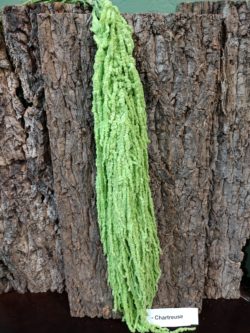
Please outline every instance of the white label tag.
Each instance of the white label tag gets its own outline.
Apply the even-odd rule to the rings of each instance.
[[[147,309],[148,315],[147,319],[149,323],[157,325],[161,327],[180,327],[184,326],[197,325],[199,324],[198,309],[199,308],[162,308],[158,309]]]

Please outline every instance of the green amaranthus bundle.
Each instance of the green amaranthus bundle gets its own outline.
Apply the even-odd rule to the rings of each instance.
[[[123,318],[131,331],[145,332],[156,329],[148,323],[146,309],[151,307],[157,289],[157,285],[160,275],[159,259],[160,249],[149,182],[148,157],[147,148],[148,144],[147,123],[143,90],[132,53],[134,48],[131,29],[116,7],[108,0],[103,0],[99,18],[93,13],[93,24],[92,28],[97,46],[97,50],[94,67],[93,88],[93,109],[95,124],[96,158],[97,174],[96,184],[98,215],[101,239],[108,264],[108,281],[112,289],[114,300],[114,310],[122,312]]]
[[[97,46],[97,50],[95,58],[93,84],[93,104],[94,126],[96,149],[96,165],[97,169],[96,184],[98,219],[101,240],[107,260],[108,282],[111,287],[114,301],[114,311],[119,311],[122,315],[131,332],[169,332],[169,330],[152,325],[147,320],[147,309],[151,308],[157,289],[158,282],[161,273],[159,264],[160,256],[160,247],[149,181],[147,120],[143,89],[133,56],[134,43],[132,37],[132,30],[117,8],[108,0],[83,0],[79,2],[92,6],[92,29]],[[174,332],[181,332],[194,329],[179,328]],[[78,1],[68,0],[63,2],[74,3]],[[41,2],[36,0],[27,3]],[[55,2],[50,0],[43,2]]]

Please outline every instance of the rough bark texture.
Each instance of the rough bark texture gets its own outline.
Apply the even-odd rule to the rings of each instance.
[[[63,265],[60,241],[60,227],[58,223],[58,216],[54,198],[53,181],[48,134],[46,123],[46,115],[43,108],[44,98],[43,81],[41,75],[39,60],[39,50],[37,46],[37,34],[36,15],[23,9],[6,12],[4,19],[4,30],[5,42],[1,31],[1,61],[0,65],[1,107],[0,111],[1,145],[0,165],[1,181],[0,205],[1,209],[0,246],[1,278],[1,292],[12,289],[22,292],[28,291],[35,292],[51,290],[61,291],[63,287]]]
[[[53,6],[41,5],[23,7],[23,6],[6,7],[3,16],[3,31],[0,36],[1,45],[0,49],[1,55],[0,66],[1,76],[0,85],[1,89],[0,132],[1,147],[0,160],[1,187],[0,198],[0,240],[0,293],[12,289],[22,292],[44,292],[48,290],[61,292],[64,288],[64,272],[61,243],[60,226],[57,209],[55,201],[53,173],[50,154],[50,148],[46,114],[44,108],[44,85],[41,71],[40,54],[37,31],[37,13],[46,12],[81,12],[82,10],[79,6],[57,5]]]
[[[95,152],[93,132],[93,123],[91,111],[92,95],[91,81],[93,73],[93,64],[95,49],[90,29],[90,15],[78,14],[40,15],[39,32],[42,64],[45,82],[46,104],[54,177],[56,195],[62,230],[62,241],[64,257],[66,285],[69,297],[71,312],[73,316],[109,316],[112,308],[111,291],[107,289],[105,260],[99,238],[96,214],[95,195]]]
[[[163,251],[161,264],[162,274],[155,306],[169,306],[173,305],[184,306],[200,305],[203,295],[205,272],[204,260],[205,256],[206,227],[208,223],[209,206],[208,201],[211,178],[210,161],[210,141],[213,119],[219,97],[218,84],[218,75],[220,67],[221,22],[217,16],[170,15],[166,16],[158,15],[133,16],[133,23],[137,45],[135,52],[138,67],[145,88],[148,111],[148,125],[151,142],[149,149],[151,176],[151,184],[157,216],[159,234]]]
[[[239,298],[239,285],[243,274],[240,268],[243,257],[242,249],[250,235],[250,149],[249,141],[250,135],[249,127],[250,123],[250,115],[249,110],[250,100],[250,6],[245,2],[236,4],[232,2],[227,3],[221,2],[219,3],[209,3],[185,4],[180,9],[184,12],[193,12],[199,14],[222,14],[223,39],[221,65],[221,99],[213,121],[213,138],[212,146],[214,146],[211,156],[213,177],[210,204],[210,211],[207,240],[207,255],[206,262],[207,270],[204,296],[211,298]]]
[[[242,271],[240,266],[243,256],[242,248],[250,236],[249,122],[250,64],[249,26],[250,12],[246,4],[205,3],[180,6],[180,13],[168,15],[130,15],[125,17],[134,28],[135,56],[144,87],[147,105],[149,134],[151,141],[149,148],[151,183],[162,250],[161,262],[162,274],[154,307],[183,306],[201,306],[203,298],[238,298]],[[4,14],[4,32],[5,42],[1,40],[0,55],[1,116],[0,120],[2,141],[0,161],[1,183],[1,210],[0,293],[13,288],[20,291],[62,290],[65,282],[72,316],[117,316],[112,311],[112,294],[107,284],[106,264],[99,238],[95,202],[95,153],[91,107],[92,79],[95,47],[90,29],[91,16],[78,6],[56,4],[6,8]],[[8,57],[5,50],[6,41]]]

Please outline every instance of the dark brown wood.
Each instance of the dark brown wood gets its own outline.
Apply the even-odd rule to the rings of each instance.
[[[242,273],[240,265],[243,258],[242,248],[250,236],[249,192],[250,186],[249,149],[250,119],[248,114],[250,81],[249,54],[249,9],[246,4],[207,4],[183,5],[177,14],[165,15],[149,14],[124,16],[134,29],[135,57],[144,88],[147,107],[149,136],[151,141],[149,148],[151,184],[162,250],[161,263],[162,275],[153,307],[197,306],[201,308],[203,298],[238,298]],[[33,238],[42,235],[44,241],[39,244],[41,258],[46,257],[47,246],[45,240],[50,239],[49,245],[55,252],[45,263],[43,286],[38,275],[36,287],[21,290],[44,291],[49,289],[62,290],[64,283],[68,294],[72,316],[93,316],[114,317],[111,291],[107,285],[106,264],[99,237],[95,203],[95,153],[91,107],[92,79],[95,47],[90,29],[91,17],[79,6],[57,4],[23,7],[7,7],[4,12],[4,33],[8,56],[3,41],[0,51],[4,53],[9,65],[0,76],[0,85],[4,86],[3,100],[18,101],[24,111],[8,110],[9,103],[3,104],[4,112],[13,112],[17,129],[3,130],[1,138],[19,134],[16,149],[11,140],[9,153],[1,153],[0,158],[11,157],[12,174],[4,163],[0,168],[4,185],[1,189],[1,204],[4,208],[0,220],[4,220],[0,235],[6,244],[8,239],[6,230],[10,230],[16,243],[21,244],[22,234],[30,248],[28,229],[19,229],[15,235],[11,224],[20,213],[10,216],[11,206],[16,194],[10,191],[10,184],[24,189],[28,178],[29,187],[15,204],[20,211],[28,211],[23,219],[33,226]],[[17,272],[15,280],[24,273],[28,280],[27,271],[37,274],[34,267],[39,268],[40,256],[35,257],[33,264],[25,258],[25,269],[19,262],[18,252],[10,243],[6,251],[2,277],[2,292],[14,287],[9,276],[8,258],[13,261],[12,270]],[[11,76],[15,76],[18,88],[12,94],[6,82]],[[50,211],[55,219],[46,223],[48,218],[43,212],[51,201]],[[33,216],[34,206],[39,208],[39,221]],[[58,276],[48,277],[52,268],[56,267]],[[58,228],[40,230],[42,223]],[[40,207],[31,194],[33,189],[38,195]],[[20,179],[17,166],[24,170]],[[12,158],[13,150],[18,156]],[[2,150],[9,146],[2,144]]]
[[[0,136],[1,143],[0,164],[0,177],[1,181],[0,202],[0,272],[1,279],[0,288],[1,292],[13,289],[19,292],[44,292],[48,290],[61,292],[64,287],[64,275],[60,236],[60,229],[57,210],[54,198],[53,180],[48,133],[46,125],[46,115],[43,108],[44,98],[44,91],[39,62],[39,49],[37,45],[36,22],[36,17],[22,8],[17,8],[12,11],[7,10],[4,16],[4,40],[1,27],[0,44]]]
[[[137,45],[135,52],[138,68],[142,78],[146,95],[149,133],[151,143],[149,147],[151,178],[151,183],[157,216],[159,234],[163,251],[161,264],[162,272],[158,294],[155,300],[155,306],[167,307],[172,306],[201,306],[204,290],[204,280],[206,275],[204,261],[206,254],[206,227],[208,223],[209,207],[209,194],[212,175],[210,168],[210,142],[213,123],[213,115],[216,111],[219,96],[218,85],[220,66],[221,22],[219,17],[212,15],[208,16],[190,15],[157,15],[133,16],[133,24]]]
[[[180,9],[184,12],[190,12],[206,14],[222,14],[222,31],[223,35],[221,55],[221,77],[220,84],[221,96],[217,111],[214,115],[212,144],[214,148],[211,155],[211,163],[213,175],[211,187],[210,212],[206,245],[208,249],[206,259],[207,271],[204,296],[210,298],[239,298],[239,287],[242,275],[240,267],[243,256],[242,250],[250,234],[250,169],[249,165],[250,157],[250,116],[249,112],[250,100],[250,8],[249,3],[219,2],[221,3],[209,3],[185,4]]]
[[[1,56],[0,64],[1,112],[0,124],[1,142],[0,165],[1,182],[0,203],[1,210],[0,219],[0,293],[12,289],[22,292],[44,292],[48,290],[61,292],[65,289],[64,276],[64,265],[62,256],[61,237],[61,224],[59,223],[57,207],[55,202],[53,173],[51,161],[47,118],[44,108],[44,85],[41,71],[40,54],[37,31],[37,14],[43,12],[82,12],[82,8],[78,5],[74,6],[57,4],[53,5],[39,5],[5,7],[3,18],[3,30],[1,22],[1,44],[0,48]]]
[[[43,72],[45,81],[46,110],[47,114],[55,185],[55,189],[62,230],[62,242],[64,257],[66,286],[68,293],[72,316],[110,316],[112,308],[111,291],[107,288],[106,275],[106,264],[99,238],[96,214],[95,195],[95,152],[93,132],[93,121],[91,112],[93,63],[95,51],[95,47],[90,30],[90,15],[78,14],[56,14],[52,15],[39,15],[39,37]]]
[[[146,92],[149,118],[149,130],[152,143],[150,147],[151,176],[160,235],[163,252],[161,265],[163,273],[155,306],[186,305],[201,305],[204,285],[205,228],[208,216],[209,168],[210,135],[212,124],[212,117],[219,95],[217,89],[220,64],[220,41],[221,21],[216,17],[188,16],[139,15],[132,17],[127,17],[135,28],[135,38],[138,42],[135,52],[142,78]],[[97,296],[96,304],[99,297],[98,293],[106,289],[105,285],[100,288],[100,284],[105,282],[104,277],[96,274],[105,270],[104,260],[97,262],[101,265],[96,269],[96,251],[101,249],[98,240],[96,218],[84,212],[94,205],[93,184],[94,146],[92,142],[93,127],[92,122],[86,123],[85,117],[91,118],[91,81],[94,56],[92,36],[88,33],[89,29],[82,30],[90,20],[90,16],[68,15],[55,14],[40,16],[39,33],[42,63],[45,82],[46,107],[47,111],[57,200],[63,228],[63,246],[67,288],[71,302],[71,312],[82,298],[82,304],[90,304],[90,308],[81,306],[74,315],[93,314],[93,297]],[[70,236],[71,232],[76,236],[75,242],[79,245],[77,258]],[[89,225],[93,225],[94,237],[88,234]],[[180,35],[179,29],[186,30],[187,34]],[[203,24],[207,28],[205,37],[202,30]],[[107,294],[104,298],[104,304],[108,304]],[[192,40],[192,44],[193,52],[188,42]],[[176,85],[176,94],[171,90]],[[194,29],[189,33],[190,25]],[[178,30],[172,28],[178,25]],[[102,310],[99,306],[100,315]]]

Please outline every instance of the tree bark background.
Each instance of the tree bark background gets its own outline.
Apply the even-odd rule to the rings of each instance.
[[[134,28],[135,55],[144,88],[147,106],[149,135],[151,142],[149,148],[151,184],[162,250],[161,263],[162,275],[153,307],[197,306],[201,308],[203,298],[238,298],[241,278],[242,249],[250,235],[250,199],[249,96],[250,82],[249,7],[244,3],[218,3],[186,4],[180,7],[180,12],[171,15],[147,14],[124,16]],[[95,153],[91,107],[92,79],[95,47],[90,29],[91,15],[78,6],[56,4],[21,7],[6,7],[3,16],[3,31],[0,42],[0,134],[1,145],[0,166],[1,177],[0,208],[0,292],[11,290],[36,292],[50,290],[61,292],[65,288],[68,292],[71,314],[75,316],[93,316],[114,317],[111,291],[107,285],[106,262],[102,252],[96,217],[95,196]]]
[[[193,12],[197,14],[220,14],[222,18],[223,44],[221,62],[221,100],[218,106],[218,110],[215,114],[213,144],[215,148],[211,155],[213,163],[213,175],[211,203],[207,239],[207,245],[208,253],[206,262],[207,266],[207,271],[205,287],[205,296],[209,298],[237,298],[239,294],[238,282],[240,281],[242,274],[240,267],[242,258],[242,249],[249,237],[250,227],[250,169],[249,165],[250,157],[250,137],[249,133],[250,117],[249,109],[250,99],[250,8],[249,3],[221,3],[210,3],[185,4],[180,9],[184,12]]]
[[[44,111],[44,94],[38,52],[34,23],[36,16],[20,8],[3,16],[5,32],[4,39],[1,30],[1,78],[0,82],[1,88],[1,164],[0,168],[1,178],[1,241],[0,245],[1,281],[1,292],[12,289],[22,292],[29,291],[34,292],[50,290],[63,291],[63,265],[60,241],[60,227],[58,223],[58,214],[54,198],[53,179],[48,134],[46,126],[46,115]]]

